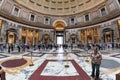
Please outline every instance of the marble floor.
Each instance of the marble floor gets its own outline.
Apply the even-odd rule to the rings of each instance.
[[[0,54],[0,63],[3,69],[5,70],[6,74],[6,80],[35,80],[30,76],[35,75],[36,70],[40,70],[37,75],[40,76],[46,76],[53,77],[53,79],[55,80],[68,80],[64,78],[66,77],[66,78],[70,77],[71,79],[72,80],[88,80],[86,79],[82,79],[79,77],[83,74],[84,74],[89,77],[87,78],[93,80],[90,76],[91,74],[91,61],[89,55],[90,55],[89,51],[85,51],[81,49],[72,49],[74,50],[69,49],[62,51],[61,50],[63,49],[56,50],[59,51],[60,51],[59,53],[55,52],[55,49],[51,49],[53,50],[39,50],[33,51],[32,56],[32,58],[30,52],[23,52],[19,54],[10,54],[5,52],[1,53]],[[116,80],[116,74],[119,73],[120,73],[120,60],[119,55],[120,57],[120,52],[115,50],[102,50],[101,52],[103,56],[103,59],[101,63],[100,72],[100,76],[101,80]],[[19,66],[13,67],[6,67],[2,66],[2,63],[12,60],[16,60],[17,59],[23,59],[27,61],[26,63]],[[53,80],[51,79],[44,78],[42,79],[41,77],[41,80]],[[83,73],[79,73],[82,72],[79,70],[83,70]],[[77,78],[71,78],[74,77],[77,76]],[[47,61],[49,62],[45,63],[47,59]],[[10,64],[13,64],[14,66],[14,62]],[[59,77],[59,79],[58,78],[54,78],[55,77]],[[29,65],[34,64],[31,66]],[[19,61],[18,64],[20,64]],[[40,79],[35,79],[38,80]],[[67,65],[67,69],[66,67]]]
[[[58,61],[56,62],[48,62],[48,63],[40,75],[53,76],[74,76],[79,75],[72,63],[69,61],[64,62],[62,61]],[[69,65],[68,69],[67,67],[66,69],[65,65]]]

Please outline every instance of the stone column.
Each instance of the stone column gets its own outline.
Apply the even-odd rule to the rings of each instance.
[[[100,25],[98,28],[98,43],[101,43],[100,38],[101,38],[100,31]]]
[[[0,31],[1,29],[0,33],[1,31],[0,36],[0,37],[4,39],[5,30],[6,26],[5,28],[5,23],[0,26],[1,27]]]
[[[26,44],[28,44],[28,33],[29,29],[26,29]]]
[[[33,30],[33,45],[35,45],[35,30]]]
[[[66,40],[66,31],[64,31],[63,38],[63,44],[65,44]]]
[[[91,29],[92,33],[92,43],[94,43],[94,28]]]
[[[105,26],[101,25],[99,27],[99,33],[100,37],[99,38],[102,44],[103,42],[104,44],[104,40],[103,36],[104,38],[103,28],[101,28]]]
[[[19,28],[19,37],[18,35],[19,39],[20,41],[22,37],[22,28]]]
[[[87,48],[87,38],[86,29],[85,32],[85,48]]]
[[[7,41],[7,37],[8,37],[6,33],[7,31],[8,26],[9,27],[7,23],[8,22],[3,21],[1,32],[1,36],[3,40],[3,42],[6,42]]]
[[[54,33],[54,43],[56,43],[56,30]]]
[[[6,34],[7,26],[8,26],[6,22],[3,21],[3,23],[1,27],[1,36],[4,42],[6,42],[7,37]]]
[[[40,30],[40,43],[42,43],[42,40],[43,30]]]
[[[78,33],[79,39],[80,42],[81,40],[81,30],[79,30],[79,35]]]
[[[41,38],[41,30],[39,30],[39,39],[38,39],[40,42]]]

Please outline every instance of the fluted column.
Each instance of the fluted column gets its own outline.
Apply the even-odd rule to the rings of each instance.
[[[94,43],[94,29],[93,28],[91,29],[92,33],[92,43]]]
[[[101,39],[100,30],[100,25],[98,28],[98,43],[101,43],[100,37]]]
[[[85,48],[87,48],[87,38],[86,29],[85,32]]]
[[[81,30],[79,30],[79,41],[81,41]]]
[[[30,29],[26,29],[26,44],[28,44],[28,30]]]
[[[35,30],[33,30],[33,45],[35,45]]]
[[[20,28],[19,31],[19,40],[21,40],[22,34],[22,28]]]
[[[40,29],[39,32],[39,42],[41,39],[41,34],[42,34]]]

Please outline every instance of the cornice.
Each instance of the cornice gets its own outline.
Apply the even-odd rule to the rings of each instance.
[[[113,11],[107,15],[103,17],[99,17],[95,19],[88,22],[81,23],[77,23],[77,24],[71,26],[67,26],[66,29],[70,29],[81,28],[93,25],[98,24],[103,22],[108,21],[120,16],[120,10],[118,9]],[[40,23],[36,22],[31,22],[18,17],[11,15],[10,14],[5,12],[1,10],[0,11],[0,16],[1,16],[9,20],[19,23],[24,24],[30,26],[36,27],[39,28],[50,29],[54,29],[54,27],[49,25],[45,25],[45,24],[38,22]]]
[[[11,15],[10,14],[5,12],[1,10],[0,11],[0,16],[1,16],[9,20],[19,23],[31,26],[39,28],[52,29],[53,29],[53,27],[49,25],[46,25],[40,22],[33,22],[22,19],[22,18]]]
[[[72,29],[77,28],[81,28],[89,26],[94,25],[108,21],[118,17],[120,17],[120,10],[118,10],[120,9],[116,10],[103,17],[99,17],[95,19],[88,22],[82,23],[78,23],[72,26],[69,26],[65,28],[67,29]]]

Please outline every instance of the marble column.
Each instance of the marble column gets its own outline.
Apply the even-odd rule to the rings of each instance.
[[[56,30],[54,33],[54,43],[57,43],[56,38]]]
[[[101,38],[100,31],[100,25],[98,28],[98,43],[101,43],[100,38]]]
[[[44,33],[42,29],[40,32],[40,43],[42,43],[42,37],[44,36],[42,36]]]
[[[35,30],[33,30],[33,45],[35,45]]]
[[[85,50],[87,47],[87,34],[85,29]]]
[[[39,42],[41,39],[41,30],[39,30]]]
[[[103,36],[104,38],[103,27],[102,29],[103,25],[100,25],[99,28],[99,33],[100,37],[99,38],[102,44],[103,42],[104,44],[104,41]]]
[[[92,33],[92,43],[94,43],[94,28],[91,29]]]
[[[64,30],[63,39],[63,44],[65,44],[66,38],[65,40],[66,36],[66,32]]]
[[[4,24],[0,24],[0,28],[1,26],[0,31],[1,29],[0,33],[0,37],[3,38],[4,36],[3,37],[4,29]]]
[[[19,28],[19,37],[18,35],[19,39],[20,41],[22,37],[22,28]]]
[[[28,44],[28,30],[30,29],[26,29],[26,44]]]
[[[6,22],[3,21],[3,23],[1,27],[1,36],[4,42],[6,42],[7,37],[6,34],[7,26],[8,26]]]
[[[79,41],[81,41],[81,30],[79,30],[79,35],[78,33],[79,37]]]

